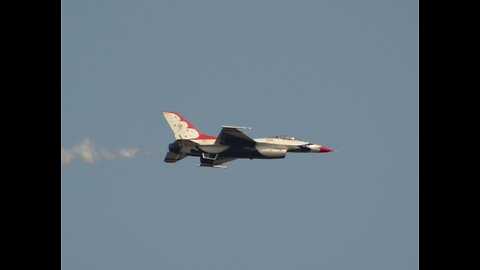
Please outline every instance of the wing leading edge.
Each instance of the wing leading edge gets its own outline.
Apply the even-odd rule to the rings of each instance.
[[[246,135],[238,129],[239,127],[223,126],[222,129],[215,142],[215,144],[229,145],[234,146],[254,146],[256,143],[253,139]]]
[[[231,146],[253,146],[257,143],[253,139],[243,133],[238,129],[250,129],[246,127],[228,126],[222,126],[222,129],[219,134],[214,144],[226,145]],[[237,159],[234,157],[223,157],[218,155],[213,155],[203,154],[200,158],[200,162],[199,166],[203,167],[226,168],[223,164]]]

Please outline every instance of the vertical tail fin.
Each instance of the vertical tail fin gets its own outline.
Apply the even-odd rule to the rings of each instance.
[[[216,137],[206,135],[199,131],[194,125],[189,122],[182,116],[176,112],[162,112],[166,120],[173,132],[176,140],[180,139],[197,140],[202,140],[216,139]]]

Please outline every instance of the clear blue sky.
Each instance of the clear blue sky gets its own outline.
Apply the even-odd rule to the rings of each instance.
[[[62,270],[180,269],[262,269],[395,270],[418,269],[418,203],[418,0],[246,1],[62,0],[62,148],[66,153],[95,152],[95,160],[88,163],[88,156],[74,156],[62,168]],[[174,138],[162,115],[163,110],[177,110],[206,134],[217,135],[221,125],[245,125],[253,127],[247,134],[253,137],[287,134],[332,148],[339,152],[323,154],[290,154],[283,160],[238,160],[227,164],[229,169],[197,168],[198,159],[190,157],[176,164],[165,164],[163,160],[168,145]],[[129,157],[125,150],[134,150]]]

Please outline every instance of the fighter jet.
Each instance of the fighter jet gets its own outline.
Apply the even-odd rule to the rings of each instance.
[[[204,134],[177,112],[162,112],[175,137],[175,141],[169,145],[169,151],[166,155],[164,161],[168,163],[174,163],[188,156],[195,156],[200,157],[200,167],[226,168],[225,163],[237,159],[280,159],[285,158],[287,152],[308,153],[321,153],[332,152],[333,150],[322,145],[314,144],[304,141],[298,140],[291,136],[277,136],[253,139],[243,133],[240,129],[252,129],[248,127],[232,126],[223,126],[217,137]]]

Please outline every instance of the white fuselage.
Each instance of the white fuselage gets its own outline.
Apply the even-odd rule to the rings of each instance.
[[[289,139],[266,137],[268,138],[259,138],[253,139],[256,143],[255,148],[262,154],[266,154],[267,156],[280,154],[284,154],[287,152],[299,152],[299,147],[304,146],[309,148],[311,152],[316,152],[320,151],[320,145],[312,144],[306,141],[297,140],[293,139]],[[198,148],[205,152],[215,154],[220,153],[225,151],[231,147],[230,145],[225,145],[215,144],[215,140],[206,139],[208,140],[191,140],[198,144]]]

